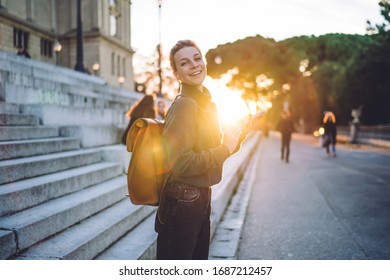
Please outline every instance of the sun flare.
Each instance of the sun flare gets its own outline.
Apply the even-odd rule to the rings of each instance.
[[[242,93],[241,91],[231,89],[225,85],[225,83],[221,80],[214,79],[207,77],[205,81],[206,87],[211,91],[213,100],[216,104],[218,108],[221,123],[227,123],[236,122],[241,120],[246,117],[250,114],[249,109],[246,103],[241,97]]]

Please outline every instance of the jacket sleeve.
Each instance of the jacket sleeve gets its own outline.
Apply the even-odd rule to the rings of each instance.
[[[173,173],[181,177],[201,175],[216,167],[222,166],[223,162],[228,158],[230,154],[227,148],[221,144],[216,147],[199,151],[195,151],[194,148],[197,135],[198,106],[195,101],[189,100],[189,98],[184,98],[173,104],[167,116],[163,136],[166,151],[168,167],[172,170]]]

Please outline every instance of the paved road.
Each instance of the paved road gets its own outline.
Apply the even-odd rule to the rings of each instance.
[[[260,143],[255,182],[253,186],[238,251],[238,259],[267,259],[272,260],[295,259],[299,260],[350,259],[390,259],[390,155],[346,146],[338,145],[338,158],[326,158],[325,151],[314,142],[298,140],[293,135],[290,163],[286,164],[280,160],[278,137],[271,136]]]

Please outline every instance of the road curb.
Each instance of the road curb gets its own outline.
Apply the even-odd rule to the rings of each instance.
[[[218,224],[210,245],[209,259],[220,260],[222,259],[227,260],[232,260],[237,259],[238,248],[245,219],[250,196],[256,175],[256,169],[260,154],[256,151],[261,143],[257,143],[257,145],[253,152],[253,156],[247,166],[247,170],[239,184],[234,191],[236,191],[225,211],[221,220]]]

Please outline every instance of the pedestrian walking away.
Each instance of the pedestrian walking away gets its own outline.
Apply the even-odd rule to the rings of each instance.
[[[336,147],[337,135],[336,118],[333,112],[327,112],[324,117],[323,119],[324,127],[324,139],[326,151],[326,155],[330,156],[330,148],[331,146],[333,158],[334,157],[336,157]]]
[[[20,56],[22,56],[26,58],[31,58],[31,56],[28,51],[27,48],[18,47],[17,55]]]
[[[238,150],[245,135],[244,129],[238,135],[224,136],[220,129],[216,105],[211,100],[211,93],[202,85],[207,73],[205,63],[199,48],[192,40],[181,40],[176,43],[170,52],[170,63],[175,77],[179,80],[181,88],[176,100],[169,108],[165,120],[165,124],[163,132],[163,141],[166,152],[166,165],[169,170],[162,193],[158,210],[156,216],[155,229],[158,234],[157,243],[157,259],[207,259],[209,253],[210,231],[211,195],[211,186],[219,182],[222,176],[222,168],[225,161],[231,154]]]
[[[284,110],[281,114],[281,119],[278,124],[277,126],[277,130],[281,132],[281,160],[285,160],[286,163],[289,163],[290,149],[291,136],[294,130],[293,122],[292,121],[289,112]]]

